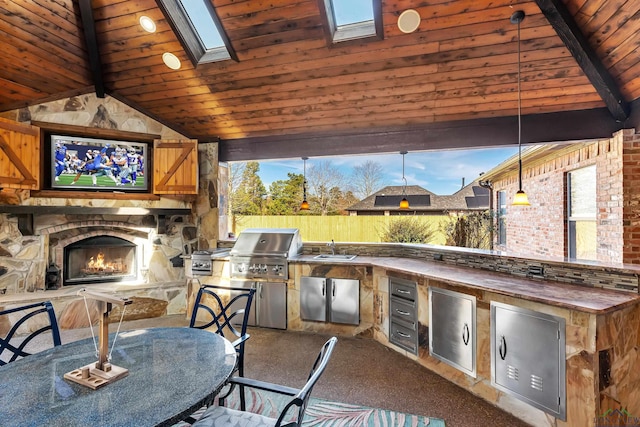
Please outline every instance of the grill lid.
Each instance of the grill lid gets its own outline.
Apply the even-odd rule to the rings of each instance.
[[[289,258],[302,253],[302,243],[298,229],[274,228],[251,228],[245,230],[240,233],[233,247],[230,252],[230,256],[273,256],[285,258]]]

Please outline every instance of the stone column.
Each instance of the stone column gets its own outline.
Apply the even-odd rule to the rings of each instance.
[[[198,150],[199,176],[199,188],[194,211],[196,216],[196,223],[198,227],[198,249],[216,248],[219,237],[219,189],[218,173],[219,169],[218,164],[218,143],[198,143]]]

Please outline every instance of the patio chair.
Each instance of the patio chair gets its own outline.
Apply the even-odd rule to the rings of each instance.
[[[297,389],[267,382],[241,377],[235,377],[231,379],[231,383],[293,397],[282,409],[277,419],[241,410],[237,410],[221,406],[210,406],[198,421],[193,424],[194,427],[239,427],[243,426],[262,427],[301,427],[311,393],[314,386],[324,371],[330,358],[337,341],[337,337],[331,337],[323,346],[314,364],[306,383],[301,389]],[[224,405],[224,401],[220,401],[221,405]],[[297,415],[295,411],[297,407]]]
[[[237,351],[237,363],[235,371],[239,377],[244,377],[244,349],[246,341],[250,338],[247,329],[252,302],[255,292],[255,288],[244,288],[209,285],[201,285],[196,297],[190,321],[190,327],[210,330],[230,340]],[[245,408],[244,386],[240,386],[240,399],[242,408]],[[223,399],[233,391],[232,385],[222,397]],[[226,302],[220,297],[224,294],[229,294],[229,298]]]
[[[0,367],[23,357],[33,354],[33,351],[29,348],[29,344],[37,337],[49,331],[52,338],[53,346],[57,346],[61,345],[60,335],[58,325],[53,307],[50,301],[45,301],[0,311],[0,333],[2,333],[2,326],[8,316],[16,312],[20,316],[6,334],[0,335]],[[18,330],[28,321],[33,322],[37,325],[38,329],[29,333],[28,335],[22,335],[18,334]]]

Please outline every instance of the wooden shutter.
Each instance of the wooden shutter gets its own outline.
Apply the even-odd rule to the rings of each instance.
[[[34,126],[0,118],[0,187],[36,190],[40,188],[41,175],[40,168],[41,159],[40,136],[40,129]]]
[[[155,140],[153,158],[154,162],[153,191],[156,194],[169,194],[176,195],[197,194],[198,188],[198,171],[197,140]]]

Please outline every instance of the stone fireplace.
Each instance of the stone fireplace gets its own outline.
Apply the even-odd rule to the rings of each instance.
[[[135,302],[126,310],[125,320],[129,320],[184,313],[186,309],[186,282],[183,258],[198,248],[198,233],[189,209],[180,208],[130,209],[123,214],[123,209],[87,207],[42,208],[34,207],[31,226],[25,228],[19,219],[22,214],[0,213],[0,306],[39,300],[51,300],[58,316],[60,327],[69,329],[88,326],[85,307],[76,292],[83,287],[91,287],[98,291],[128,297]],[[51,279],[55,272],[57,280]]]

